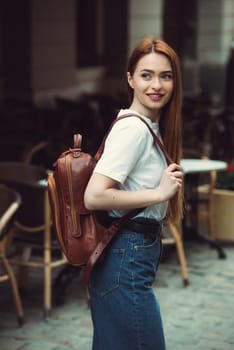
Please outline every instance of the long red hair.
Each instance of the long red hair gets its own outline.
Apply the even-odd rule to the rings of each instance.
[[[166,43],[160,39],[152,38],[145,38],[138,44],[132,53],[128,61],[127,70],[131,76],[133,75],[139,60],[144,56],[153,52],[163,54],[169,59],[172,67],[173,77],[173,92],[170,100],[163,108],[160,117],[159,126],[165,148],[175,163],[179,164],[181,159],[181,118],[182,96],[182,82],[180,64],[179,58],[174,50]],[[182,217],[183,209],[182,190],[170,199],[168,209],[167,218],[177,223]],[[134,95],[134,92],[128,83],[128,88],[129,102],[132,103]]]

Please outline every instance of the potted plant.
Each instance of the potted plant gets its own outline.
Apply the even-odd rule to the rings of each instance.
[[[214,229],[215,233],[215,238],[219,240],[226,241],[230,241],[234,242],[234,162],[230,163],[225,171],[219,172],[217,174],[216,188],[214,189],[213,196]]]
[[[234,165],[230,164],[227,167],[225,172],[221,172],[217,174],[216,188],[230,191],[234,191]]]

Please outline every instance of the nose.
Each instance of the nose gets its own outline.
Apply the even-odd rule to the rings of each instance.
[[[156,90],[159,90],[161,87],[162,86],[161,81],[159,77],[155,77],[152,81],[152,88]]]

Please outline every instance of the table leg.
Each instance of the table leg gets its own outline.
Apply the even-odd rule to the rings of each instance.
[[[226,255],[223,249],[220,244],[210,237],[207,236],[198,232],[198,206],[199,200],[198,196],[197,189],[199,182],[199,174],[196,173],[192,174],[188,174],[185,179],[185,213],[184,218],[182,223],[183,233],[184,240],[196,240],[202,242],[208,243],[212,247],[216,249],[218,253],[219,259],[225,259]]]

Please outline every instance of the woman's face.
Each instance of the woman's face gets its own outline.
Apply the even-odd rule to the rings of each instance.
[[[149,117],[155,121],[159,119],[162,107],[165,106],[172,96],[173,88],[173,74],[171,64],[169,60],[165,55],[157,53],[150,53],[142,57],[138,62],[135,70],[132,76],[128,72],[128,82],[134,92],[134,96],[131,108],[135,110],[139,113]]]

